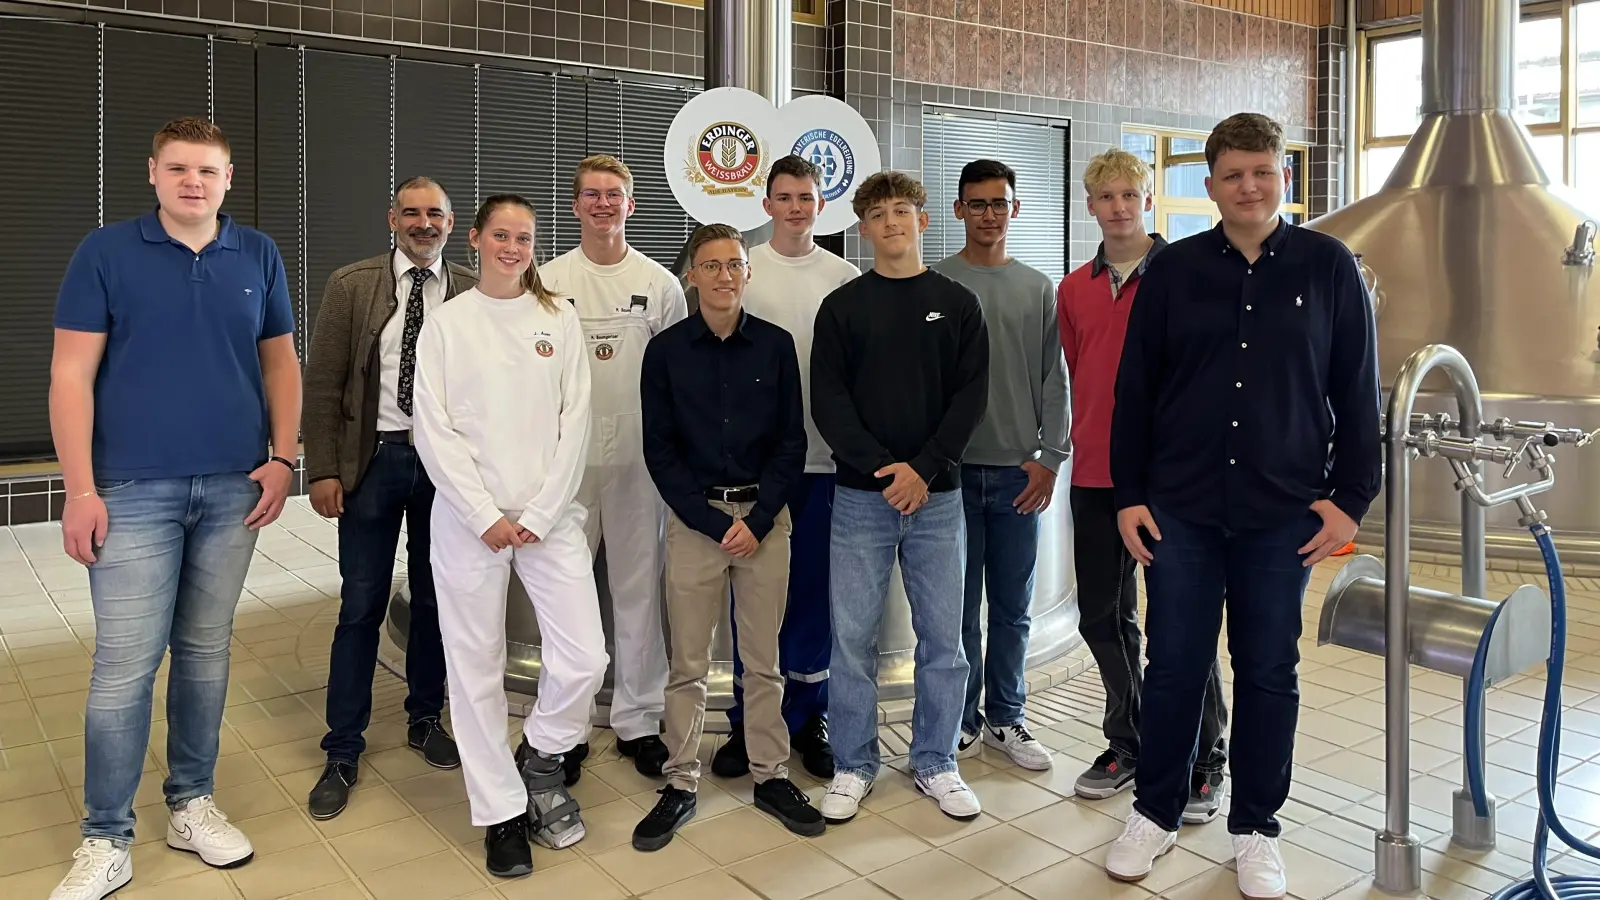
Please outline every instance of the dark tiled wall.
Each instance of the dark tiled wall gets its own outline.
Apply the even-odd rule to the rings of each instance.
[[[1016,0],[976,3],[965,0],[901,0],[896,18],[896,75],[909,81],[1118,105],[1140,110],[1220,117],[1246,109],[1262,112],[1287,125],[1310,126],[1315,115],[1316,28],[1175,0]]]
[[[701,77],[703,64],[702,10],[691,7],[648,0],[287,0],[56,0],[61,3],[219,24],[544,59],[614,69],[628,69],[694,78]],[[801,91],[826,91],[829,66],[825,28],[798,22],[793,26],[793,85]]]
[[[1344,123],[1345,105],[1349,100],[1346,91],[1353,88],[1349,75],[1352,56],[1345,44],[1346,34],[1342,27],[1325,26],[1318,29],[1318,51],[1316,89],[1316,118],[1313,124],[1313,140],[1310,163],[1309,213],[1313,216],[1320,216],[1339,208],[1348,201],[1346,180],[1344,170]]]

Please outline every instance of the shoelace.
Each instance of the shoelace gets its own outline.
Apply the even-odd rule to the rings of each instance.
[[[1252,863],[1277,868],[1279,864],[1271,839],[1259,833],[1252,833],[1244,838],[1235,854],[1237,861],[1243,863]]]
[[[925,785],[933,792],[940,795],[956,791],[965,791],[970,789],[961,779],[957,773],[946,771],[938,774],[926,780]]]
[[[354,784],[354,779],[352,775],[353,767],[343,763],[330,762],[324,770],[323,779],[324,780],[331,775],[338,777],[341,782],[348,787]]]
[[[1109,749],[1100,754],[1096,759],[1094,765],[1095,768],[1107,768],[1111,763],[1119,761],[1119,757],[1115,750]]]
[[[1162,835],[1163,830],[1152,821],[1142,816],[1135,814],[1135,818],[1130,820],[1130,827],[1117,839],[1116,844],[1143,844],[1151,839]]]
[[[527,819],[525,815],[500,823],[489,826],[489,838],[491,842],[495,842],[520,835],[525,841],[527,831],[526,827]]]
[[[1036,741],[1024,724],[1017,724],[1010,727],[1019,741],[1031,743]]]
[[[670,822],[675,820],[678,814],[681,805],[677,803],[677,794],[685,793],[680,790],[669,786],[656,791],[665,799],[671,797],[675,802],[671,805],[666,804],[659,801],[648,814],[647,819],[656,822]]]
[[[214,836],[225,832],[228,828],[228,817],[216,807],[210,797],[202,797],[189,801],[183,811],[191,817],[190,822],[195,829]]]
[[[73,888],[87,887],[98,878],[98,869],[117,853],[115,845],[108,842],[97,842],[93,844],[86,843],[73,852],[74,866],[64,880],[63,886]]]
[[[782,779],[767,782],[762,786],[773,785],[767,790],[781,793],[782,799],[791,803],[802,804],[809,804],[809,799],[793,782],[786,779]]]

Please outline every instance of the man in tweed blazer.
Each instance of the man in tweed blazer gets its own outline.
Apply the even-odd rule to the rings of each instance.
[[[411,617],[407,653],[408,743],[431,765],[445,769],[459,767],[457,748],[440,723],[445,693],[445,666],[429,557],[429,516],[435,491],[411,443],[412,393],[416,340],[426,313],[478,283],[474,272],[441,258],[455,221],[448,194],[432,180],[416,176],[399,185],[387,217],[397,245],[393,251],[345,266],[330,275],[312,334],[305,376],[303,424],[306,474],[315,510],[339,521],[341,607],[332,647],[326,705],[325,770],[308,798],[312,817],[325,820],[342,813],[355,782],[372,704],[371,685],[403,519],[406,524]]]

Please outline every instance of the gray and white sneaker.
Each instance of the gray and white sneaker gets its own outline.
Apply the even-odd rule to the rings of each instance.
[[[995,727],[987,726],[983,728],[983,743],[1001,750],[1019,767],[1036,771],[1045,771],[1052,767],[1050,751],[1033,737],[1024,722],[1013,725]]]
[[[541,751],[535,751],[524,760],[521,769],[522,778],[528,791],[527,813],[530,825],[530,835],[533,841],[550,849],[557,850],[572,846],[587,836],[579,811],[579,805],[567,789],[561,757],[547,755]]]
[[[1204,824],[1212,821],[1219,815],[1221,802],[1226,793],[1222,773],[1203,773],[1196,771],[1192,778],[1189,798],[1182,814],[1182,822],[1189,824]]]
[[[104,839],[92,838],[84,840],[80,848],[73,853],[73,865],[65,877],[49,896],[49,900],[101,900],[129,883],[132,877],[132,864],[129,848]]]
[[[981,804],[976,795],[956,771],[945,771],[926,778],[919,775],[914,778],[915,787],[920,792],[937,801],[941,812],[954,819],[965,821],[976,819],[981,812]]]
[[[1136,763],[1125,759],[1113,749],[1108,749],[1099,756],[1094,763],[1079,776],[1075,783],[1075,791],[1078,796],[1088,799],[1106,799],[1134,786]]]
[[[827,792],[822,800],[821,809],[826,824],[835,825],[846,823],[856,816],[861,802],[872,790],[873,782],[851,772],[841,772],[836,774]]]
[[[227,816],[217,808],[210,795],[192,799],[170,811],[166,842],[173,849],[195,853],[208,865],[218,868],[232,868],[243,865],[253,858],[253,844],[240,829],[229,822]]]

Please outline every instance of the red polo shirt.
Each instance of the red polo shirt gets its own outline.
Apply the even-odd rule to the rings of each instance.
[[[1113,486],[1110,471],[1110,439],[1116,379],[1130,312],[1143,271],[1166,242],[1160,235],[1152,235],[1155,243],[1118,292],[1113,288],[1114,272],[1105,260],[1103,243],[1094,259],[1071,272],[1060,284],[1057,291],[1058,321],[1063,349],[1071,380],[1072,423],[1071,430],[1072,459],[1071,485],[1105,489]]]

